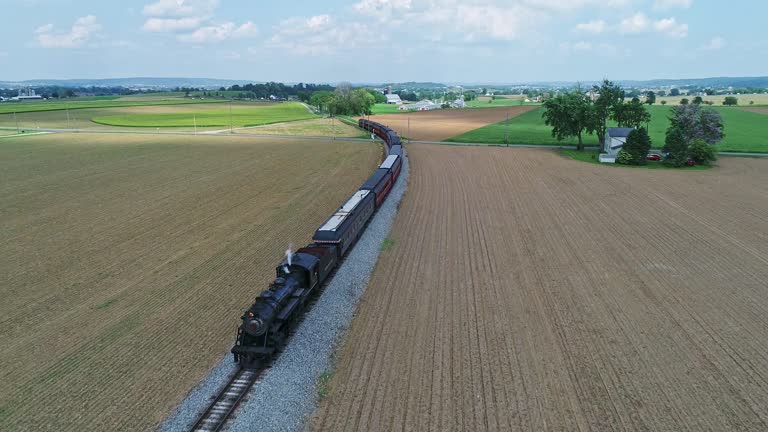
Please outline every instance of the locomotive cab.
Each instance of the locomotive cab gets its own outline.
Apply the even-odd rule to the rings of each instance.
[[[319,259],[313,255],[304,253],[295,253],[292,257],[290,266],[287,259],[283,260],[280,265],[276,268],[276,277],[286,277],[289,273],[294,278],[299,281],[300,285],[312,289],[319,281],[319,273],[318,269]]]

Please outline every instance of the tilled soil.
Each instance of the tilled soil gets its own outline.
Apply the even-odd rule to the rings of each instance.
[[[517,106],[515,107],[481,108],[475,109],[454,109],[392,114],[386,114],[370,116],[371,120],[385,124],[397,132],[400,136],[409,138],[413,140],[430,141],[441,141],[487,125],[500,122],[539,107],[535,106]]]
[[[68,134],[3,139],[0,152],[0,346],[0,430],[151,431],[232,346],[240,316],[274,276],[274,270],[291,242],[296,249],[310,241],[313,231],[368,177],[383,154],[380,145],[356,142],[243,137]]]
[[[469,431],[592,430],[757,431],[768,430],[768,160],[735,158],[720,160],[719,167],[705,171],[648,170],[598,166],[566,159],[554,152],[524,149],[471,148],[410,145],[412,180],[391,234],[394,246],[383,253],[339,355],[329,392],[310,422],[313,429],[326,431]]]

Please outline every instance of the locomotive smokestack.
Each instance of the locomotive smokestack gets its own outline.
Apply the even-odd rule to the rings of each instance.
[[[289,245],[289,246],[285,253],[286,254],[286,258],[289,266],[292,265],[292,254],[293,256],[292,247],[294,245],[290,244]]]
[[[287,264],[287,266],[284,266],[283,269],[286,274],[290,274],[290,267],[292,264],[292,254],[293,256],[292,248],[293,244],[289,244],[289,246],[285,253]]]

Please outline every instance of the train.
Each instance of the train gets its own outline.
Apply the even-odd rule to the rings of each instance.
[[[311,243],[293,253],[289,251],[284,260],[275,267],[276,278],[254,301],[241,317],[241,323],[238,327],[235,344],[231,350],[235,360],[242,368],[257,369],[269,362],[272,357],[284,347],[290,331],[297,323],[311,300],[330,277],[363,233],[367,224],[377,209],[382,205],[401,173],[403,162],[403,150],[401,138],[390,128],[374,121],[360,119],[358,125],[363,129],[378,137],[385,143],[386,157],[376,170],[356,192],[315,231]]]

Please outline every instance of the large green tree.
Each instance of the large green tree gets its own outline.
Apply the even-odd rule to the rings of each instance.
[[[646,109],[641,101],[637,98],[633,98],[630,102],[617,104],[614,108],[610,118],[617,122],[618,126],[622,127],[639,128],[643,125],[649,123],[651,119],[651,115]]]
[[[593,91],[599,93],[599,97],[594,102],[593,114],[590,118],[590,129],[597,134],[601,149],[604,147],[608,120],[617,105],[622,104],[624,97],[624,90],[620,87],[609,80],[605,79],[600,86],[594,86]]]
[[[656,93],[653,91],[647,91],[646,94],[646,103],[649,105],[653,105],[656,101]]]
[[[547,125],[552,126],[552,136],[560,140],[574,137],[578,139],[577,150],[583,150],[583,133],[589,133],[590,134],[594,132],[593,123],[594,110],[593,106],[580,90],[577,90],[557,95],[545,101],[543,105],[544,109],[543,117]]]

